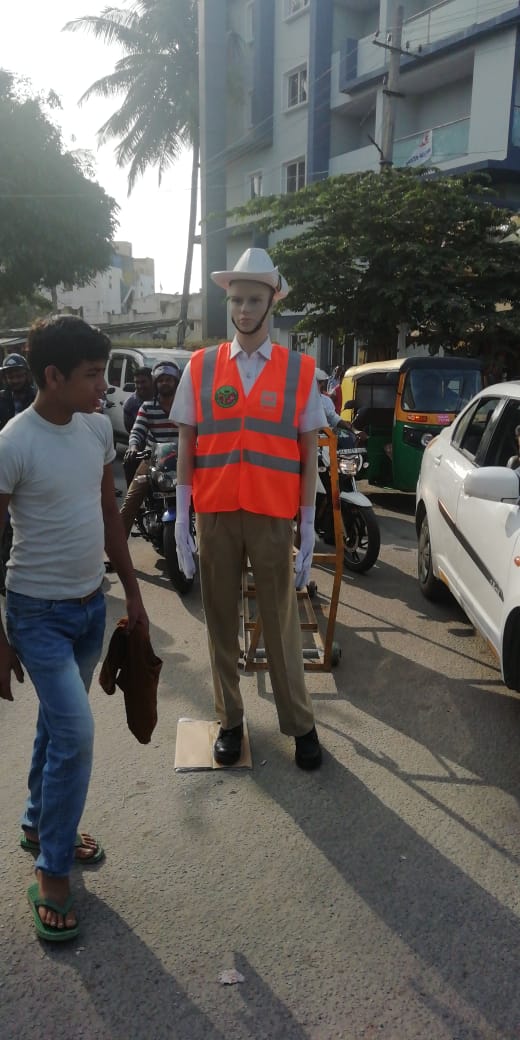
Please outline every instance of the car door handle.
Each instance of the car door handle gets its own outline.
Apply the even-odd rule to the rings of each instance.
[[[110,408],[115,407],[115,402],[110,401],[106,401],[105,404],[105,408],[109,409]]]

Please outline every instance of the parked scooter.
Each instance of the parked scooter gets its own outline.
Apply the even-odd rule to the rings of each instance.
[[[191,589],[194,579],[186,577],[180,569],[178,562],[175,539],[176,499],[178,445],[175,441],[164,443],[157,443],[153,447],[137,454],[139,461],[150,459],[149,473],[134,479],[147,481],[147,495],[135,524],[144,538],[152,543],[158,554],[164,555],[168,574],[173,586],[181,595],[185,595]],[[193,512],[191,518],[192,535],[195,540],[195,526]]]
[[[343,535],[344,566],[349,570],[361,574],[372,567],[378,558],[380,547],[380,533],[376,515],[369,499],[357,490],[356,479],[367,466],[367,450],[363,443],[364,435],[346,430],[337,430],[337,443],[338,476]],[[324,446],[318,448],[318,477],[315,522],[315,529],[327,544],[335,544],[330,475],[330,457],[328,447]]]

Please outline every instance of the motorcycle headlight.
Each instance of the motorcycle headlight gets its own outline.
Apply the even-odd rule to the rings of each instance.
[[[341,474],[348,476],[355,476],[361,469],[363,464],[361,455],[352,455],[348,456],[342,456],[338,457],[338,469]]]
[[[154,475],[156,486],[162,491],[169,491],[176,487],[176,477],[168,473],[160,471],[156,471]]]

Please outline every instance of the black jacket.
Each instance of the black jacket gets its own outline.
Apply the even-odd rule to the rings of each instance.
[[[0,428],[1,430],[12,417],[16,414],[14,398],[11,390],[7,388],[0,391]],[[36,391],[32,386],[28,386],[24,389],[22,397],[23,404],[19,411],[25,410],[34,400],[36,396]]]

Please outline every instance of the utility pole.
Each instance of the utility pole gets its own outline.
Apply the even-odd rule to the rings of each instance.
[[[382,134],[380,153],[380,172],[393,167],[393,152],[395,129],[395,116],[396,100],[404,95],[399,92],[400,76],[400,62],[401,54],[406,53],[402,48],[402,38],[404,15],[404,9],[401,3],[395,10],[395,25],[388,34],[386,44],[374,38],[374,44],[381,46],[390,51],[390,57],[387,77],[383,92]]]

